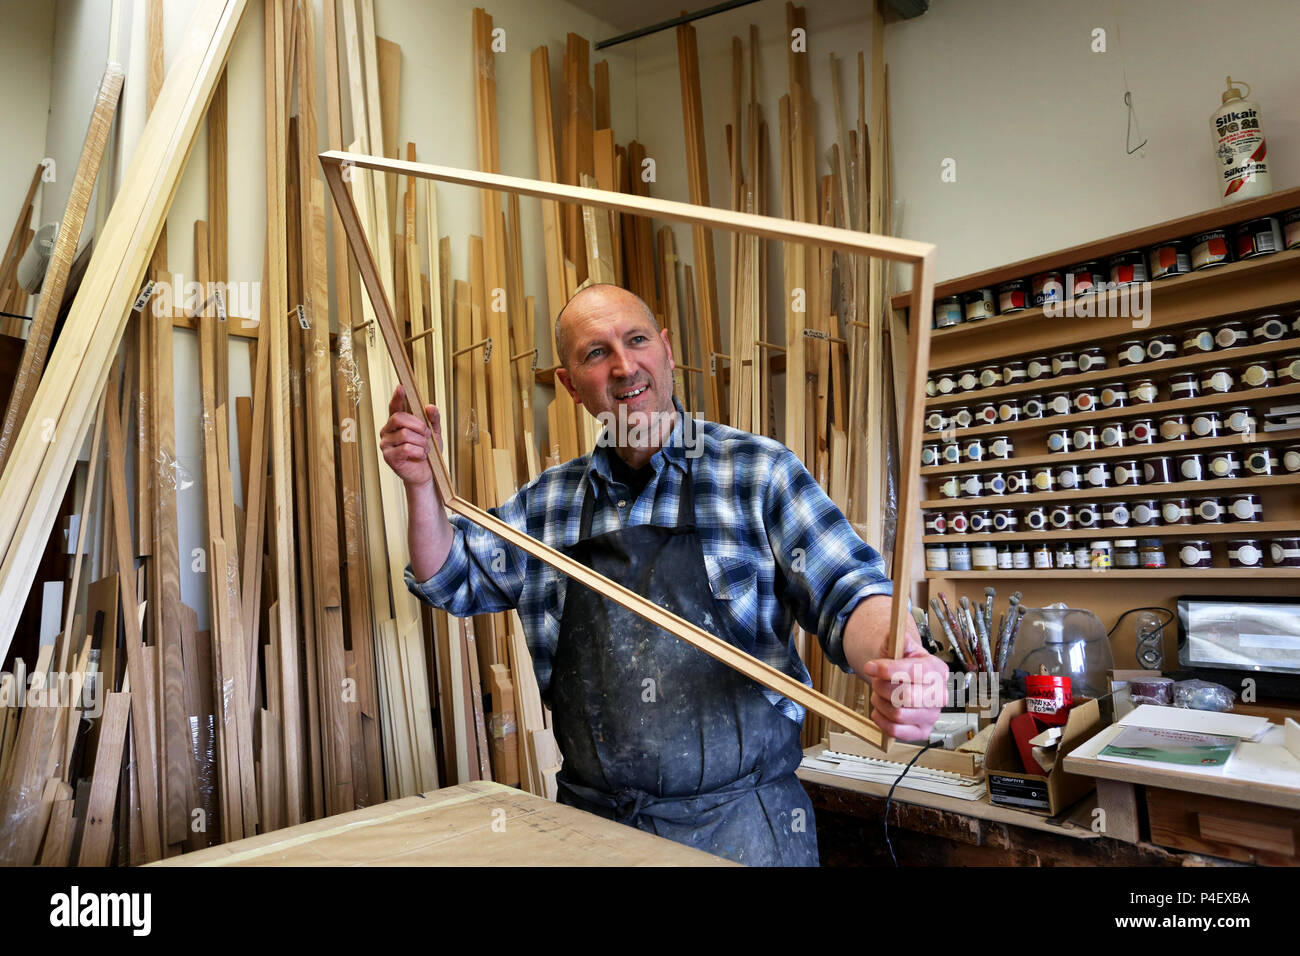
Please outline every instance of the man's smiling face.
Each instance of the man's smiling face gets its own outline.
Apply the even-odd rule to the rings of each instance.
[[[638,297],[616,286],[600,285],[583,290],[566,305],[557,324],[557,343],[564,367],[557,370],[557,377],[574,399],[596,417],[608,412],[618,420],[625,416],[629,425],[650,428],[653,413],[659,413],[670,420],[675,411],[673,403],[673,375],[674,365],[667,330],[661,330]]]

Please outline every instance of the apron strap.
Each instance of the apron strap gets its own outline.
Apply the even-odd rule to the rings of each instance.
[[[693,491],[692,461],[687,455],[685,464],[686,474],[680,491],[677,524],[677,529],[692,529],[696,528],[695,499]],[[594,483],[589,478],[584,484],[583,496],[580,518],[579,542],[590,538],[594,512],[594,502],[595,496]],[[664,468],[670,467],[665,463]]]

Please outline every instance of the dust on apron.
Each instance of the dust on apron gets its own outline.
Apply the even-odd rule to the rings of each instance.
[[[561,802],[748,865],[818,865],[812,805],[794,773],[801,760],[799,725],[777,711],[753,681],[572,579],[568,584],[550,687],[554,734],[564,758],[558,781]],[[579,542],[565,551],[583,564],[734,645],[725,625],[727,619],[711,588],[700,537],[696,530],[689,459],[675,527],[636,526],[592,536],[593,492],[584,494]]]

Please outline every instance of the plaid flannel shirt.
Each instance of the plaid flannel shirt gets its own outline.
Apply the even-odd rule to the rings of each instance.
[[[793,453],[779,442],[710,422],[687,419],[677,403],[678,417],[671,441],[650,458],[654,474],[638,498],[630,501],[627,487],[611,478],[609,459],[614,450],[601,444],[590,454],[545,471],[491,513],[557,550],[574,545],[579,538],[582,495],[594,493],[592,535],[637,525],[675,526],[688,455],[694,484],[696,520],[711,588],[724,612],[732,642],[760,660],[811,686],[810,676],[793,643],[793,622],[816,634],[828,659],[848,672],[841,641],[845,622],[859,602],[868,596],[893,593],[880,555],[863,541]],[[444,566],[426,582],[416,582],[409,563],[404,573],[408,588],[422,600],[461,618],[518,608],[542,697],[548,704],[552,665],[559,638],[568,577],[460,516],[453,516],[454,542]],[[791,720],[802,721],[803,707],[766,688],[765,696]]]

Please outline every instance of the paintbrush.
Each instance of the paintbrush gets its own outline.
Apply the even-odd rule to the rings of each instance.
[[[931,608],[938,621],[945,636],[957,657],[961,662],[966,670],[971,671],[975,669],[974,664],[957,638],[948,620],[945,616],[937,598],[931,597],[930,603]]]

